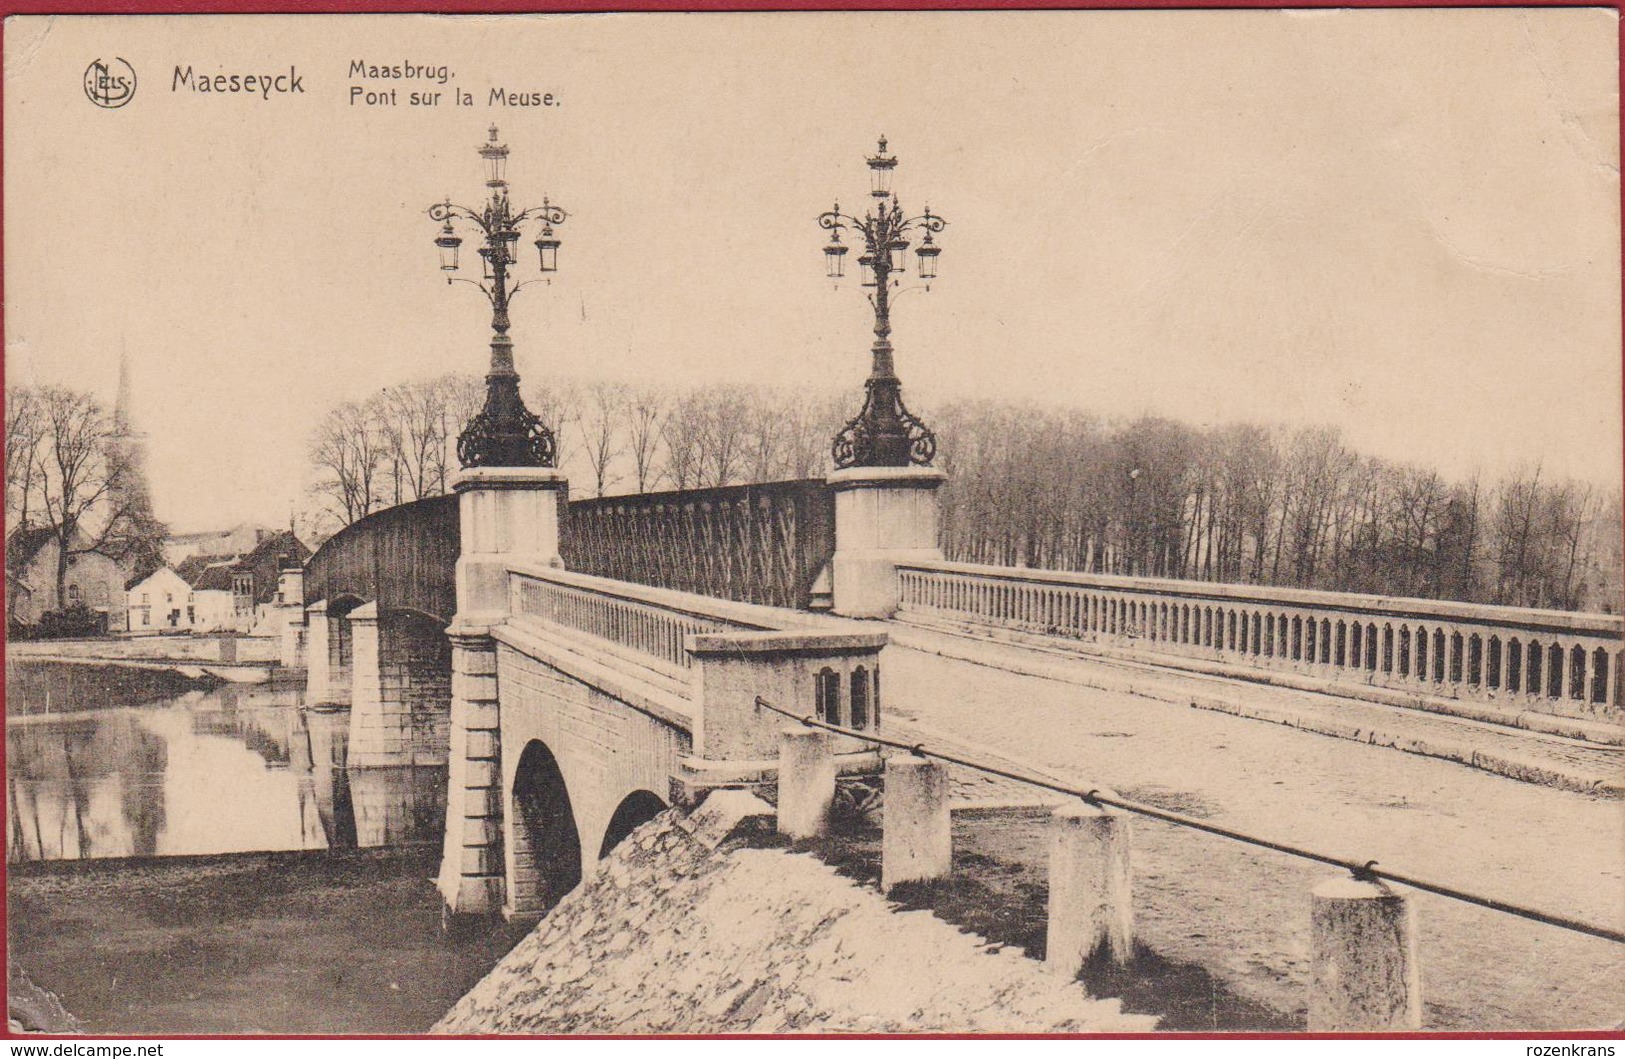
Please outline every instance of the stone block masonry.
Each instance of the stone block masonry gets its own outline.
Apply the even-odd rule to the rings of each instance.
[[[503,874],[501,754],[495,643],[484,630],[449,630],[452,647],[452,690],[449,741],[446,823],[441,869],[437,884],[450,913],[457,915],[495,915],[503,904]]]
[[[381,618],[375,603],[351,611],[353,646],[352,726],[350,740],[350,764],[357,767],[383,767],[403,765],[445,765],[449,734],[449,705],[452,689],[450,644],[438,623],[411,615],[386,615]]]

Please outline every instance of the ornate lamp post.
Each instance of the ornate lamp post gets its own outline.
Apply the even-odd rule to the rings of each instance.
[[[543,281],[557,269],[558,240],[553,228],[566,220],[567,214],[544,198],[541,206],[517,211],[510,205],[505,174],[508,146],[498,143],[498,129],[492,124],[488,141],[478,149],[484,162],[490,199],[480,211],[451,203],[449,198],[428,208],[429,217],[444,224],[434,241],[440,252],[440,266],[447,274],[448,284],[457,280],[475,285],[485,293],[492,307],[491,357],[485,405],[458,437],[457,452],[462,467],[555,467],[557,445],[553,434],[525,405],[518,389],[519,375],[515,372],[508,311],[512,297],[536,278],[510,286],[510,272],[517,267],[521,225],[536,220],[542,225],[535,241]],[[483,278],[476,280],[450,275],[459,269],[460,226],[474,225],[483,266]]]
[[[862,409],[834,438],[832,452],[836,468],[859,466],[903,467],[913,464],[930,465],[937,449],[934,434],[905,408],[901,396],[901,383],[894,370],[889,313],[891,290],[906,269],[910,233],[924,233],[916,250],[919,278],[928,282],[935,278],[939,248],[932,237],[943,230],[947,222],[927,209],[921,216],[907,217],[890,188],[898,158],[887,154],[887,140],[881,137],[876,155],[866,159],[872,175],[873,206],[861,220],[840,210],[839,204],[819,217],[819,226],[831,232],[831,242],[824,248],[827,276],[838,279],[843,276],[848,247],[841,240],[841,232],[849,227],[863,236],[863,252],[859,259],[863,286],[875,288],[870,296],[875,315],[872,368]]]

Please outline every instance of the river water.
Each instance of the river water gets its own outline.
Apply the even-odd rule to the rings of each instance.
[[[173,677],[114,667],[13,662],[7,668],[6,757],[9,813],[7,862],[380,847],[440,839],[444,817],[446,773],[444,767],[346,768],[349,712],[323,712],[303,706],[301,688],[230,684],[204,689]]]
[[[434,879],[439,866],[446,786],[445,768],[346,768],[349,714],[306,708],[301,687],[198,684],[175,674],[120,666],[12,662],[7,666],[8,962],[58,998],[84,1031],[96,1033],[422,1033],[525,932],[521,925],[445,934]]]

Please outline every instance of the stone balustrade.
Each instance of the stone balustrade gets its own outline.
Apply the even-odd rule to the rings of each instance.
[[[1408,693],[1511,704],[1520,709],[1617,722],[1621,698],[1622,618],[1616,615],[1551,611],[1307,590],[1072,573],[927,561],[899,563],[900,617],[980,625],[1266,670],[1287,670],[1337,682],[1391,688]]]
[[[887,636],[839,619],[700,596],[571,572],[546,565],[516,561],[509,565],[511,626],[545,631],[549,640],[572,645],[586,658],[663,689],[686,702],[666,712],[686,714],[693,729],[695,755],[713,760],[775,757],[778,725],[754,705],[757,695],[792,704],[818,718],[864,730],[880,726],[879,654]]]
[[[684,644],[688,635],[742,630],[763,630],[768,626],[719,613],[727,608],[711,606],[715,601],[588,575],[574,574],[552,567],[510,567],[511,615],[538,620],[559,629],[603,641],[674,678],[682,679],[694,663]]]

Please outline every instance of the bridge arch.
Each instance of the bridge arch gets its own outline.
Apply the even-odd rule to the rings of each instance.
[[[598,853],[599,860],[604,858],[634,830],[666,809],[667,805],[659,796],[647,790],[641,789],[633,792],[624,798],[611,817]]]
[[[511,790],[512,819],[508,902],[511,914],[544,914],[582,880],[581,846],[575,816],[565,778],[552,751],[541,740],[532,740],[521,751]]]

